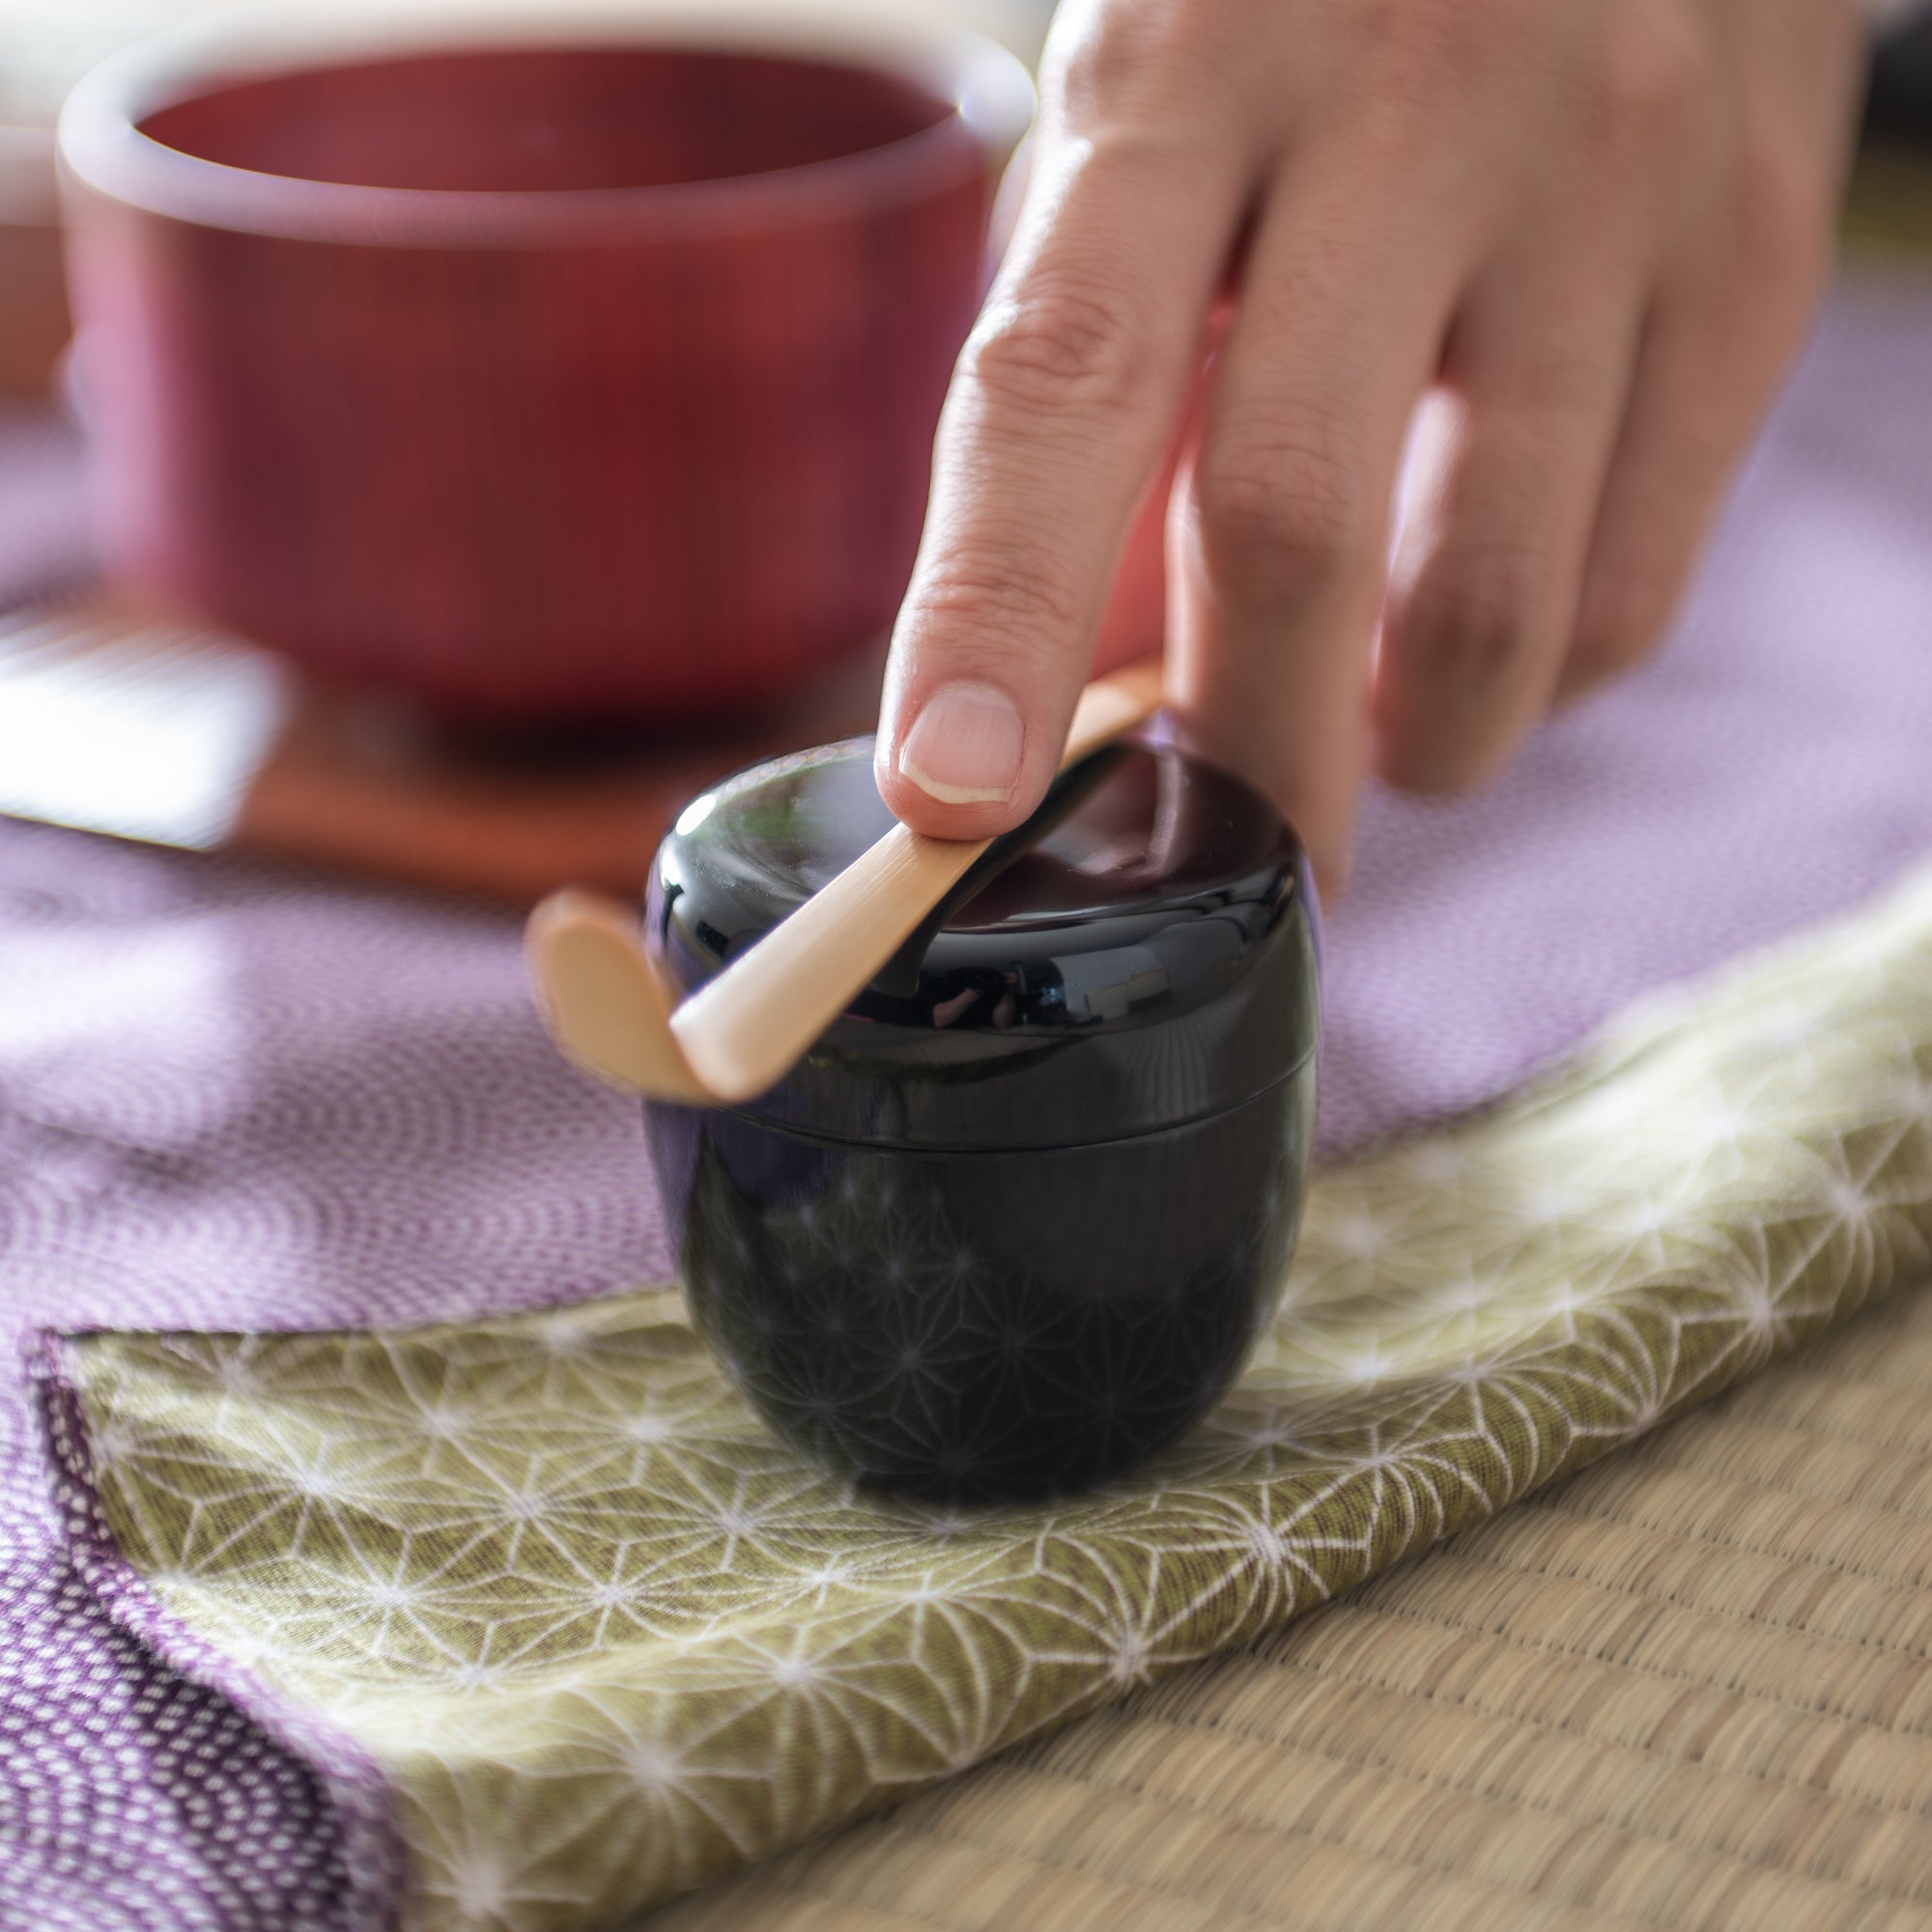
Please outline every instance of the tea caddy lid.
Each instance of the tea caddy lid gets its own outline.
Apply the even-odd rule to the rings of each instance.
[[[1171,746],[1137,739],[1106,749],[1062,779],[1035,817],[996,845],[781,1084],[737,1111],[781,1128],[845,1141],[912,1149],[991,1151],[1089,1145],[1169,1128],[1239,1105],[1293,1072],[1314,1051],[1319,1024],[1317,913],[1302,847],[1274,808],[1247,783]],[[872,781],[872,741],[862,738],[759,765],[725,781],[689,805],[658,851],[646,911],[653,944],[687,991],[727,965],[894,825]]]

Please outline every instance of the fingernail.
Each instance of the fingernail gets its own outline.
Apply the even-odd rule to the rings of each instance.
[[[925,700],[900,744],[897,770],[936,801],[952,805],[1003,802],[1011,796],[1020,776],[1025,732],[1017,708],[1006,694],[988,685],[961,682],[942,686]]]

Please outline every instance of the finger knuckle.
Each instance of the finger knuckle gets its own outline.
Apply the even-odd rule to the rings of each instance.
[[[990,307],[968,342],[961,369],[990,402],[1025,412],[1085,410],[1097,413],[1130,410],[1147,397],[1154,380],[1154,360],[1145,328],[1127,303],[1098,293],[1059,286],[1033,291]]]
[[[1086,619],[1085,606],[1068,582],[1042,560],[975,547],[956,549],[923,574],[911,601],[922,631],[927,638],[969,646],[985,659],[1027,658],[1040,639],[1063,639],[1079,635]]]
[[[1704,35],[1679,0],[1633,0],[1615,10],[1596,74],[1593,106],[1600,144],[1617,156],[1655,159],[1662,146],[1674,137],[1690,135],[1703,124],[1714,79],[1714,63]]]
[[[1821,291],[1830,271],[1833,211],[1825,185],[1783,142],[1754,137],[1744,144],[1735,162],[1727,218],[1742,276],[1763,293],[1786,292],[1807,299]]]
[[[1364,57],[1376,60],[1380,73],[1401,87],[1406,99],[1418,102],[1441,98],[1446,85],[1463,82],[1523,45],[1534,25],[1523,0],[1361,0],[1351,14]]]
[[[1232,9],[1199,0],[1144,0],[1138,4],[1068,8],[1065,30],[1056,34],[1046,66],[1043,89],[1053,116],[1077,129],[1156,118],[1178,93],[1184,94],[1197,76],[1220,64],[1212,57],[1226,33]]]
[[[1369,513],[1358,465],[1316,440],[1260,437],[1250,434],[1227,438],[1205,455],[1196,484],[1201,549],[1209,576],[1236,593],[1285,601],[1315,593],[1346,575],[1373,543],[1376,525]]]
[[[1419,676],[1466,683],[1508,683],[1537,660],[1549,629],[1534,560],[1515,550],[1466,551],[1425,571],[1391,616],[1392,640]]]

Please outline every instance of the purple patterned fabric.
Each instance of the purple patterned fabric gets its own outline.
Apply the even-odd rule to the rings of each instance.
[[[568,1071],[542,1039],[526,1001],[514,921],[494,912],[0,822],[0,1321],[16,1334],[40,1325],[268,1327],[425,1320],[575,1296],[661,1273],[666,1262],[642,1181],[636,1109]],[[327,1783],[218,1693],[189,1686],[124,1630],[69,1567],[22,1387],[0,1399],[0,1927],[256,1932],[383,1923],[366,1825],[344,1857],[341,1775]]]
[[[284,1326],[423,1319],[580,1295],[663,1269],[654,1214],[640,1186],[636,1110],[563,1068],[529,1017],[513,920],[457,902],[336,887],[289,870],[221,863],[0,821],[0,1932],[284,1932],[386,1923],[388,1866],[350,1774],[277,1741],[278,1714],[183,1677],[156,1661],[126,1598],[91,1588],[64,1554],[89,1528],[58,1520],[18,1350],[41,1325]],[[72,439],[56,423],[0,413],[0,598],[56,590],[84,574]]]
[[[61,1338],[44,1329],[27,1351],[27,1373],[41,1391],[53,1463],[53,1494],[77,1581],[139,1652],[147,1689],[134,1707],[162,1703],[193,1682],[213,1723],[163,1724],[163,1746],[141,1762],[151,1785],[177,1800],[217,1884],[231,1880],[247,1902],[221,1921],[377,1928],[392,1923],[406,1858],[384,1774],[362,1751],[314,1714],[295,1708],[162,1609],[150,1585],[121,1554],[93,1486],[86,1425],[78,1395],[60,1372]],[[260,1789],[242,1790],[210,1791],[230,1753],[268,1768]],[[162,1845],[161,1872],[180,1879],[179,1846]],[[56,1748],[71,1747],[71,1725],[55,1721]]]
[[[635,1112],[559,1066],[526,1006],[513,921],[465,905],[0,822],[0,1325],[297,1326],[421,1320],[572,1297],[658,1272],[666,1259],[640,1173]],[[1328,1151],[1494,1097],[1636,993],[1852,904],[1932,843],[1932,283],[1854,288],[1839,297],[1742,490],[1691,611],[1667,656],[1619,692],[1546,732],[1509,780],[1477,803],[1436,809],[1377,797],[1368,808],[1356,895],[1331,920],[1323,1142]],[[0,1415],[0,1927],[156,1931],[379,1924],[385,1878],[368,1820],[337,1805],[355,1775],[274,1741],[283,1714],[251,1703],[263,1724],[164,1668],[68,1566],[23,1384],[7,1381]],[[58,501],[59,447],[24,453],[0,418],[0,589],[55,581],[82,554],[70,522],[23,543],[4,504]]]

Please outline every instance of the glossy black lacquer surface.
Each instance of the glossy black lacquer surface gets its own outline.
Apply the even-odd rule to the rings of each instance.
[[[745,1111],[807,1131],[905,1146],[970,1149],[1057,1147],[1166,1127],[1238,1104],[1283,1077],[1313,1050],[1318,1022],[1312,900],[1299,843],[1269,804],[1238,780],[1173,750],[1130,742],[1077,767],[1022,832],[1002,842],[785,1082]],[[873,785],[869,739],[754,768],[693,803],[659,852],[647,916],[655,944],[687,988],[728,963],[893,826]]]
[[[1171,750],[1130,743],[1082,766],[1026,829],[1002,844],[779,1090],[737,1112],[648,1107],[649,1142],[696,1326],[745,1394],[778,1432],[862,1481],[939,1500],[995,1501],[1063,1493],[1122,1473],[1205,1414],[1235,1378],[1278,1301],[1301,1211],[1314,1101],[1317,1001],[1313,907],[1298,844],[1268,805],[1237,781]],[[661,851],[648,913],[655,941],[689,985],[738,954],[892,824],[872,788],[868,742],[760,767],[694,804]]]
[[[736,1384],[778,1433],[838,1468],[878,1486],[944,1501],[998,1501],[1064,1494],[1126,1471],[1203,1416],[1231,1385],[1276,1305],[1299,1220],[1314,1093],[1313,1063],[1239,1107],[1170,1131],[1081,1148],[978,1155],[873,1149],[798,1136],[724,1113],[652,1107],[648,1129],[660,1176],[682,1205],[680,1268],[695,1325]]]

